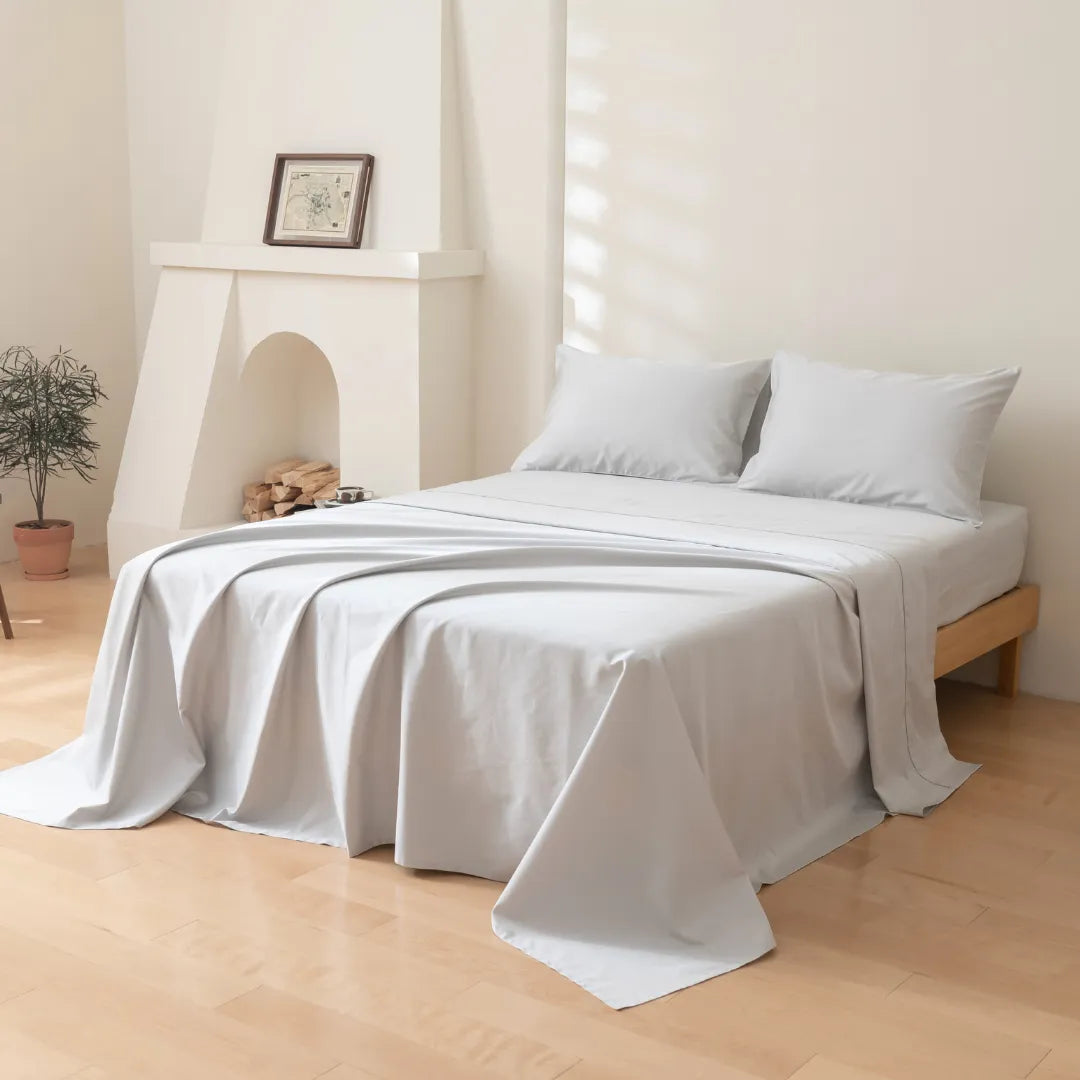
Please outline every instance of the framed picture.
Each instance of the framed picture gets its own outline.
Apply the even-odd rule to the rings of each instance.
[[[375,158],[369,154],[277,154],[275,161],[263,240],[265,244],[358,248],[361,242]]]

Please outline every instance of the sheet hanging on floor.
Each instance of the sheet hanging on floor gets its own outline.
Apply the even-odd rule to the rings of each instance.
[[[399,500],[319,512],[191,539],[132,559],[120,575],[95,672],[84,735],[48,757],[0,774],[0,813],[73,829],[147,824],[169,809],[233,827],[361,850],[392,841],[403,865],[460,871],[509,881],[492,915],[497,934],[617,1007],[637,1004],[739,966],[771,949],[773,936],[753,889],[818,856],[892,812],[922,813],[952,792],[973,770],[949,756],[937,723],[932,677],[931,567],[912,557],[850,543],[713,524],[531,505],[460,486]]]

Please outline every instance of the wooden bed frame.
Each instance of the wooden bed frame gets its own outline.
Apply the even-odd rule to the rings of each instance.
[[[1019,678],[1022,650],[1022,635],[1036,627],[1038,620],[1040,590],[1038,585],[1020,585],[956,621],[937,630],[934,675],[936,679],[993,650],[998,649],[998,668],[997,693],[1013,699],[1019,691]]]
[[[2,587],[0,587],[0,627],[2,627],[4,639],[10,640],[14,637],[10,620],[4,598]]]

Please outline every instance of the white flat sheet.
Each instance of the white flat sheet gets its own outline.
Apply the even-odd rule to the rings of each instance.
[[[446,488],[531,503],[654,517],[696,518],[701,516],[733,525],[877,545],[924,545],[935,559],[936,625],[952,622],[1018,585],[1026,553],[1029,513],[1022,507],[990,501],[981,502],[984,520],[981,527],[915,510],[790,497],[743,490],[729,484],[673,484],[667,481],[564,472],[506,473]]]
[[[789,872],[878,822],[886,811],[920,814],[949,795],[974,769],[951,758],[938,729],[932,677],[935,557],[920,538],[823,538],[728,522],[731,506],[704,486],[526,473],[359,507],[320,511],[188,540],[135,558],[120,574],[93,681],[84,736],[49,756],[0,774],[0,812],[71,829],[145,825],[169,809],[230,827],[343,846],[351,853],[394,842],[399,863],[509,880],[492,916],[495,933],[617,1007],[637,1004],[749,962],[774,944],[753,886]],[[588,506],[628,499],[619,510],[558,505],[583,498]]]

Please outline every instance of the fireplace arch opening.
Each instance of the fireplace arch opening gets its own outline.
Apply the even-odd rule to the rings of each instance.
[[[218,364],[211,387],[184,505],[183,526],[187,529],[214,526],[240,520],[243,484],[262,479],[268,464],[292,457],[340,462],[339,399],[337,383],[328,357],[312,340],[298,333],[282,331],[265,336],[236,365]]]

